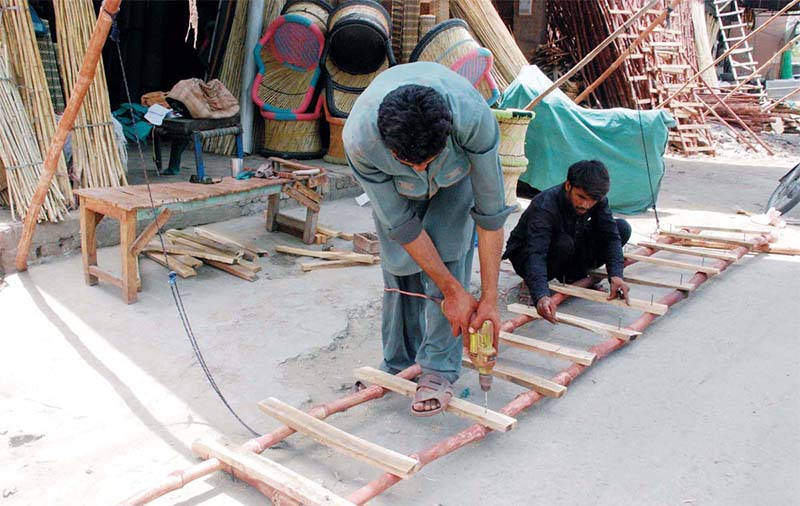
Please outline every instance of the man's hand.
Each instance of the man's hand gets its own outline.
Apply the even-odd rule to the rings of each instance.
[[[491,321],[493,332],[493,347],[498,350],[500,327],[500,315],[497,306],[497,296],[482,296],[478,304],[477,309],[470,322],[469,327],[469,332],[471,333],[479,331],[485,321]],[[464,341],[464,347],[469,348],[469,336],[466,334],[462,336]]]
[[[459,285],[451,292],[446,294],[442,306],[442,310],[445,316],[451,324],[452,334],[455,338],[460,335],[467,337],[469,333],[469,328],[470,322],[478,306],[478,301]]]
[[[610,278],[610,284],[608,300],[611,300],[616,298],[620,298],[625,300],[626,304],[630,304],[629,301],[629,285],[626,284],[621,277],[615,276]]]
[[[537,301],[536,306],[537,312],[541,317],[550,322],[554,324],[558,323],[556,316],[556,305],[549,296],[543,296]]]

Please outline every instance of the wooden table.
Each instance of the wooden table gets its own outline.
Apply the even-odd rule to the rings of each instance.
[[[141,285],[138,274],[138,255],[142,248],[155,234],[160,226],[153,222],[137,239],[136,233],[138,218],[154,219],[149,193],[146,185],[133,185],[124,187],[81,189],[74,192],[80,199],[81,246],[85,280],[88,285],[96,285],[99,280],[116,285],[122,290],[124,300],[129,304],[136,301]],[[292,181],[283,178],[238,180],[228,177],[215,184],[198,184],[186,182],[150,184],[150,188],[156,212],[165,221],[171,211],[187,211],[211,205],[220,205],[245,198],[266,195],[280,195],[282,186]],[[105,216],[120,222],[121,277],[115,276],[97,266],[96,226]]]

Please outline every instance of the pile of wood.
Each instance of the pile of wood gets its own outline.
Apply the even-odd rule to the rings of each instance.
[[[307,272],[315,270],[366,265],[374,265],[380,263],[380,259],[379,255],[357,253],[353,252],[332,250],[324,251],[311,250],[286,246],[277,246],[276,252],[285,254],[322,259],[322,261],[306,262],[301,263],[300,266],[303,272]]]
[[[772,119],[771,114],[764,112],[759,102],[759,96],[755,94],[739,92],[729,96],[724,91],[718,94],[725,99],[724,100],[726,107],[722,106],[713,97],[710,89],[706,89],[697,91],[698,98],[713,108],[720,117],[731,124],[736,126],[738,123],[737,117],[744,121],[753,131],[760,132],[768,130]]]
[[[248,281],[255,281],[261,268],[257,262],[258,257],[268,255],[266,250],[242,243],[218,233],[201,228],[181,231],[174,229],[167,230],[162,236],[164,244],[157,237],[151,240],[143,249],[143,253],[149,258],[174,271],[183,278],[195,276],[197,267],[206,264]],[[167,254],[165,259],[164,250]]]
[[[792,107],[784,103],[780,103],[773,108],[770,112],[773,118],[779,118],[783,124],[784,132],[793,133],[800,133],[800,108],[796,107]]]

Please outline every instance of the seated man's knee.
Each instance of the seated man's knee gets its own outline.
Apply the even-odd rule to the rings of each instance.
[[[629,240],[632,234],[632,228],[630,224],[624,219],[615,219],[617,225],[622,245],[624,246]]]

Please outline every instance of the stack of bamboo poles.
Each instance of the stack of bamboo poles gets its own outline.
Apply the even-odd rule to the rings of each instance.
[[[41,157],[43,158],[55,133],[56,123],[53,106],[33,27],[27,0],[0,0],[0,7],[4,8],[2,20],[10,50],[11,66],[20,86],[20,94],[33,126]],[[58,162],[56,176],[56,184],[63,195],[70,201],[72,200],[72,189],[63,155]]]
[[[238,98],[242,90],[242,75],[246,48],[245,42],[247,27],[247,14],[249,7],[249,0],[239,0],[236,5],[232,26],[228,40],[219,79],[234,96]],[[235,151],[235,139],[231,136],[220,136],[203,140],[203,147],[204,151],[216,153],[223,155],[232,155]]]
[[[517,77],[524,66],[528,65],[528,61],[518,46],[514,38],[500,17],[490,0],[450,0],[450,11],[453,17],[464,19],[475,34],[480,44],[490,50],[494,57],[494,63],[492,69],[492,74],[501,92]]]
[[[125,170],[116,143],[105,75],[102,60],[98,64],[96,73],[77,118],[72,134],[73,172],[81,180],[82,187],[113,187],[127,185]],[[81,64],[86,51],[97,17],[91,0],[55,0],[54,5],[62,79],[67,97],[71,96],[76,85]]]
[[[8,194],[2,199],[9,203],[14,218],[24,218],[37,186],[42,172],[43,161],[36,140],[35,134],[16,84],[11,75],[8,55],[5,44],[0,38],[0,166],[4,166],[7,188],[2,192]],[[64,197],[54,182],[49,189],[37,220],[56,222],[66,218],[67,212]]]
[[[722,106],[713,96],[711,90],[702,90],[698,91],[697,95],[700,100],[710,106],[724,120],[734,125],[738,124],[737,116],[743,120],[753,131],[760,132],[768,129],[772,119],[772,115],[762,110],[757,94],[744,92],[740,91],[728,96],[723,89],[714,91],[718,96],[726,97],[724,99],[726,107]]]

